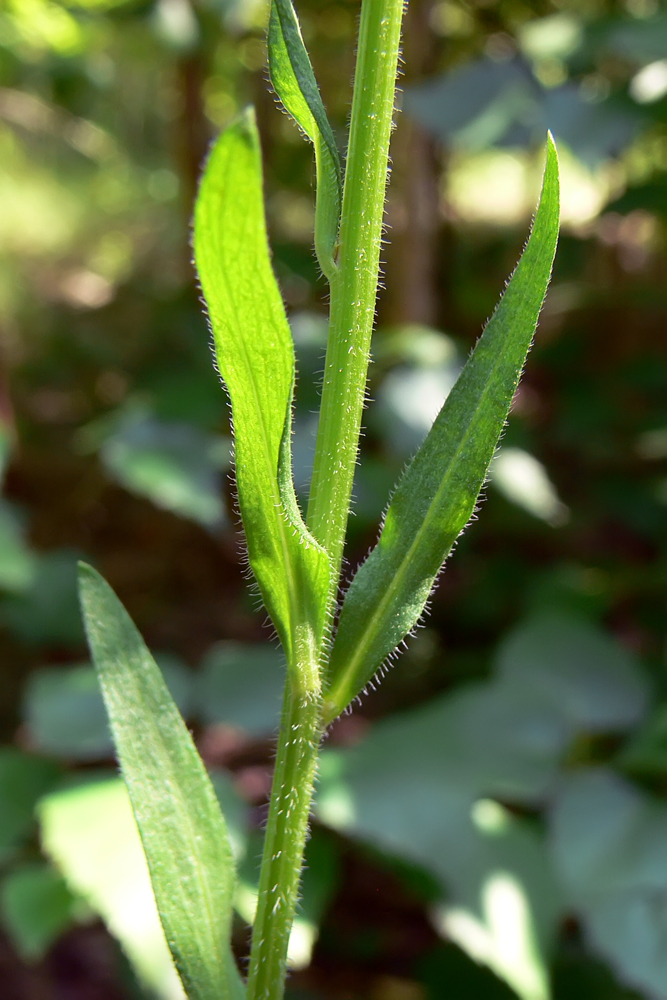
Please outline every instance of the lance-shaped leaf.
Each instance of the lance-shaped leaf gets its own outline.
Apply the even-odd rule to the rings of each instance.
[[[324,628],[324,611],[330,571],[328,556],[307,531],[297,506],[291,475],[291,405],[295,367],[294,347],[280,292],[271,266],[264,216],[260,146],[253,112],[249,109],[222,134],[212,150],[202,180],[196,206],[194,238],[196,264],[212,328],[218,365],[231,399],[233,421],[238,499],[247,541],[250,565],[280,638],[290,667]]]
[[[189,1000],[242,1000],[245,991],[231,952],[229,940],[236,873],[225,823],[209,776],[157,666],[129,616],[110,587],[92,567],[80,563],[79,581],[82,610],[92,657],[96,667],[122,772],[127,786],[149,868],[156,902],[169,947]]]
[[[272,84],[281,103],[314,145],[316,161],[317,185],[315,227],[315,250],[323,272],[330,281],[336,268],[335,256],[342,197],[341,167],[336,141],[327,116],[291,0],[272,0],[268,32],[269,70]]]
[[[362,690],[388,656],[419,620],[437,575],[458,536],[471,517],[512,402],[546,292],[556,248],[559,224],[559,189],[557,152],[549,135],[542,194],[528,243],[498,306],[424,442],[399,481],[387,511],[379,541],[354,578],[345,598],[331,657],[328,689],[325,693],[327,719],[333,719]]]

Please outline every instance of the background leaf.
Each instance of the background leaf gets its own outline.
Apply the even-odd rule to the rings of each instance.
[[[118,599],[96,571],[82,564],[79,570],[82,608],[92,655],[98,674],[121,767],[125,778],[149,866],[153,888],[167,940],[190,1000],[212,1000],[225,990],[230,997],[242,996],[242,985],[228,942],[235,880],[234,865],[225,825],[214,791],[192,739],[145,644]]]
[[[436,577],[452,546],[471,516],[511,405],[548,285],[557,242],[559,222],[558,156],[549,136],[542,194],[529,241],[505,292],[467,364],[447,399],[423,445],[404,473],[391,500],[378,544],[357,572],[345,597],[330,662],[330,686],[326,695],[330,719],[342,711],[360,691],[421,616]]]

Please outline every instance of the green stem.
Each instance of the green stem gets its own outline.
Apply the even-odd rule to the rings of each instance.
[[[332,557],[335,571],[332,586],[336,586],[341,562],[357,455],[375,310],[388,162],[388,154],[393,115],[403,0],[363,0],[362,7],[339,240],[338,270],[332,274],[330,326],[307,525]]]
[[[359,439],[377,289],[382,226],[402,15],[404,0],[363,0],[340,231],[337,269],[331,269],[331,318],[311,494],[307,521],[316,538],[328,549],[334,563],[333,591],[340,568]],[[322,728],[322,710],[319,670],[304,653],[311,669],[295,669],[288,677],[260,876],[258,906],[253,932],[246,1000],[281,1000],[284,990],[288,942],[296,907]]]
[[[286,687],[279,741],[260,876],[258,906],[253,931],[247,994],[247,1000],[279,1000],[283,997],[288,943],[296,907],[320,742],[322,733],[320,691],[295,691],[288,680]]]

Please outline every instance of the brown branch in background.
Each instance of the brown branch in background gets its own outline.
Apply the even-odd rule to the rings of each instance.
[[[401,115],[398,128],[392,142],[392,174],[388,200],[387,223],[390,229],[386,253],[385,286],[380,305],[380,320],[382,324],[422,323],[426,325],[436,325],[439,311],[435,277],[439,222],[438,205],[438,160],[434,142],[418,124],[405,115]],[[405,74],[402,82],[407,84],[433,72],[435,58],[435,39],[429,24],[430,0],[415,0],[407,8],[405,38]]]

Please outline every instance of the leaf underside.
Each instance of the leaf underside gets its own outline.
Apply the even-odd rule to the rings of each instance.
[[[244,990],[229,944],[235,877],[234,863],[225,825],[212,784],[181,716],[147,647],[116,595],[99,574],[89,566],[80,563],[79,581],[82,610],[91,653],[96,667],[123,776],[127,786],[151,876],[154,894],[169,947],[189,1000],[243,1000]]]
[[[387,511],[379,541],[356,574],[346,594],[331,657],[328,688],[325,692],[327,721],[339,714],[364,688],[389,655],[418,622],[438,574],[455,541],[471,517],[509,411],[532,339],[551,273],[559,229],[559,186],[557,152],[549,135],[542,193],[528,243],[494,314],[421,447],[399,481]]]
[[[281,103],[314,145],[317,171],[315,238],[316,253],[324,274],[330,279],[335,269],[335,255],[342,200],[342,182],[340,161],[336,141],[323,104],[308,54],[303,41],[297,17],[291,0],[272,0],[268,33],[269,70],[272,84]]]
[[[295,661],[295,650],[306,630],[322,635],[325,625],[325,605],[330,572],[329,557],[306,530],[296,501],[291,474],[291,413],[295,366],[294,347],[280,292],[271,265],[264,215],[260,145],[253,111],[249,109],[222,134],[212,149],[202,180],[195,212],[194,244],[196,264],[211,323],[219,369],[230,395],[234,428],[236,476],[239,504],[247,541],[249,561],[265,604],[278,633],[290,667]]]

